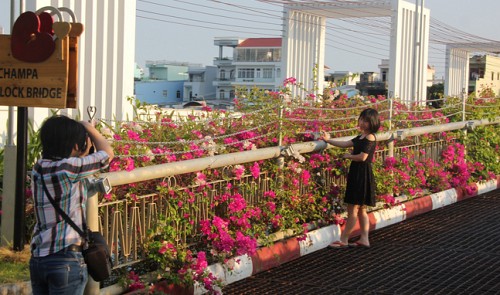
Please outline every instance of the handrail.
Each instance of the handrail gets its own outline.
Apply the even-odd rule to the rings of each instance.
[[[139,228],[139,233],[146,233],[152,220],[156,218],[157,210],[161,211],[162,201],[149,202],[146,198],[162,198],[159,194],[154,193],[147,195],[143,195],[139,201],[133,201],[132,207],[128,209],[129,202],[125,199],[115,204],[98,204],[98,198],[94,197],[90,198],[87,207],[89,226],[92,230],[103,230],[108,243],[114,244],[115,258],[115,267],[122,267],[130,263],[134,263],[144,258],[139,250],[133,246],[140,242],[142,236],[123,228],[125,223],[131,222],[130,228]],[[283,159],[284,155],[292,155],[319,152],[330,146],[323,141],[311,141],[292,144],[287,146],[278,146],[195,159],[137,168],[131,171],[121,171],[105,173],[101,176],[107,177],[111,185],[115,186],[140,182],[210,169],[271,159]],[[456,130],[469,130],[477,126],[482,126],[500,123],[500,117],[493,119],[472,120],[445,124],[410,128],[378,133],[377,138],[378,142],[387,141],[401,140],[407,137]],[[94,294],[100,285],[89,281],[89,287],[93,290],[88,294]],[[381,152],[388,152],[388,155],[394,154],[394,145],[388,144],[388,149]],[[335,138],[342,140],[353,139],[353,135]],[[123,207],[128,210],[119,209]]]
[[[121,171],[105,173],[101,176],[107,177],[112,186],[116,186],[131,183],[146,181],[181,174],[194,172],[207,169],[224,167],[230,165],[242,164],[251,162],[279,157],[281,153],[286,147],[279,146],[241,152],[219,155],[208,157],[169,163],[137,168],[131,171]],[[377,134],[377,141],[391,141],[395,139],[403,139],[410,136],[415,136],[424,134],[472,128],[476,126],[482,126],[500,123],[500,116],[493,120],[489,119],[471,120],[458,122],[396,130]],[[317,152],[327,148],[327,144],[322,141],[303,142],[302,143],[292,144],[292,148],[300,153],[304,153]],[[339,137],[336,139],[349,139],[353,136],[347,136],[345,137]]]

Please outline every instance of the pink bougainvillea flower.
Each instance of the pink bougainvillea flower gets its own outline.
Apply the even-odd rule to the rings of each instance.
[[[309,184],[309,180],[311,176],[308,170],[303,170],[301,176],[302,183],[305,185],[308,185]]]
[[[264,191],[264,196],[267,197],[271,198],[272,199],[276,198],[276,193],[273,191],[266,191],[265,193]]]
[[[396,164],[396,159],[393,157],[387,157],[384,162],[384,166],[387,168],[393,168]]]
[[[246,201],[240,194],[236,194],[232,196],[232,197],[228,207],[230,212],[233,213],[239,212],[243,210],[247,207]]]
[[[240,180],[243,175],[245,171],[245,167],[241,165],[236,165],[233,170],[234,177],[238,180]]]
[[[133,159],[131,158],[125,158],[125,170],[127,171],[131,171],[135,169],[135,163]]]
[[[285,87],[289,84],[294,85],[296,85],[297,81],[296,78],[292,77],[288,77],[290,78],[286,78],[283,83],[284,88]]]
[[[196,185],[203,186],[205,186],[207,183],[207,178],[205,174],[201,172],[197,172],[196,175],[196,177],[194,181]]]
[[[252,175],[256,180],[259,177],[260,173],[260,167],[258,163],[259,162],[255,162],[250,169]]]
[[[129,139],[134,141],[138,141],[140,138],[139,134],[136,132],[131,130],[127,130],[127,135]]]

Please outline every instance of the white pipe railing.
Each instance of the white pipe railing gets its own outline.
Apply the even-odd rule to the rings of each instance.
[[[286,147],[279,146],[240,152],[182,161],[137,168],[131,171],[122,171],[105,173],[101,176],[107,177],[111,185],[115,186],[157,179],[171,176],[227,166],[247,163],[274,158],[278,158]],[[500,123],[500,116],[493,120],[486,119],[478,120],[473,120],[436,125],[403,129],[377,134],[377,142],[398,139],[400,140],[408,137],[421,135],[429,133],[434,133],[471,128],[475,127]],[[312,142],[298,143],[292,145],[293,149],[301,154],[320,151],[328,146],[322,141],[314,141]],[[351,136],[336,138],[339,139],[349,139],[353,137]]]

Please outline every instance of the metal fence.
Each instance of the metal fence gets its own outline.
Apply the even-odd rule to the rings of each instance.
[[[103,234],[112,249],[115,267],[119,268],[140,261],[146,257],[144,246],[147,234],[161,214],[169,214],[167,196],[151,191],[140,196],[136,196],[134,200],[127,199],[99,204],[98,208],[90,202],[89,207],[89,214],[98,212],[98,225],[94,224]],[[259,161],[275,161],[283,156],[283,151],[290,147],[272,147],[257,150],[216,156],[208,158],[197,159],[138,168],[128,172],[123,171],[105,174],[113,186],[150,180],[163,181],[167,182],[169,186],[178,191],[186,189],[177,185],[176,177],[186,173],[190,173],[207,169],[222,168],[223,172],[234,165]],[[272,179],[268,171],[263,171],[260,177],[256,179],[250,175],[246,175],[239,179],[225,177],[208,183],[211,187],[208,197],[211,202],[215,196],[225,193],[228,183],[237,188],[249,205],[258,205],[264,192],[269,190],[271,183],[278,183],[277,179]],[[413,128],[379,134],[377,138],[380,143],[430,133],[465,129],[480,125],[497,124],[499,120],[479,120]],[[395,148],[391,145],[377,152],[376,161],[382,161],[388,156],[400,157],[402,148],[417,151],[426,150],[420,156],[438,161],[441,151],[450,143],[443,140],[438,140],[431,142],[414,144]],[[326,144],[320,141],[292,144],[293,148],[301,154],[318,152],[326,148]],[[207,219],[214,210],[221,210],[220,208],[212,209],[208,207],[206,203],[199,203],[197,209],[190,213],[195,227],[199,224],[200,220]],[[321,174],[327,188],[333,185],[344,186],[345,178],[332,175],[327,171],[322,169]],[[180,224],[177,229],[178,240],[185,241],[189,237],[183,236],[184,231]],[[308,193],[305,188],[301,188],[301,193]],[[225,212],[216,212],[223,215]]]

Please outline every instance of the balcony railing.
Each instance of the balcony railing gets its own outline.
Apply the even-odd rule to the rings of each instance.
[[[214,65],[217,66],[228,66],[232,64],[233,63],[233,59],[227,58],[220,58],[216,57],[215,59],[214,57]]]

